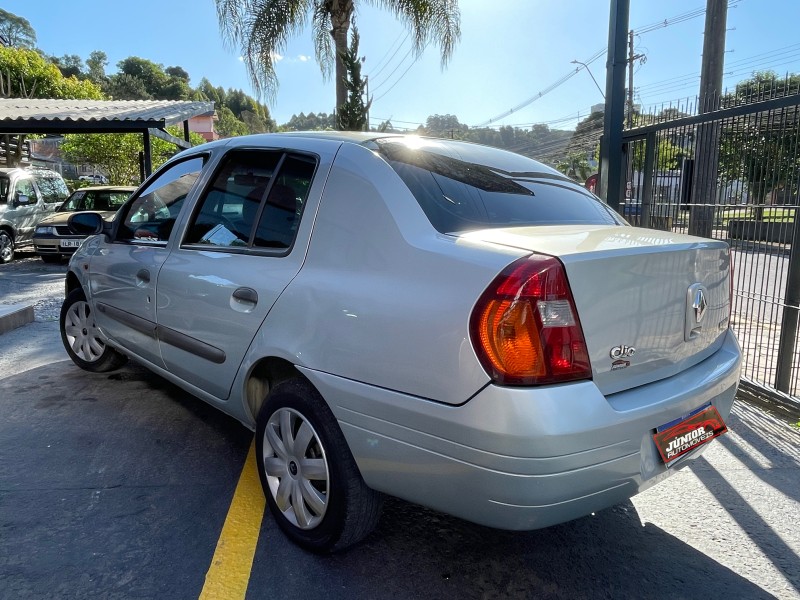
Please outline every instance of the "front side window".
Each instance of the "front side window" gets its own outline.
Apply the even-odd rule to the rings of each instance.
[[[117,236],[118,240],[128,241],[159,242],[166,243],[170,235],[185,198],[200,175],[204,162],[204,157],[200,156],[173,164],[161,173],[126,207]]]
[[[288,155],[278,152],[248,150],[230,152],[202,200],[189,228],[184,243],[223,247],[249,247],[285,250],[292,245],[316,164],[315,160],[302,156]]]
[[[35,204],[37,200],[36,192],[30,179],[19,179],[16,184],[15,195],[18,199],[21,196],[27,196],[30,204]]]

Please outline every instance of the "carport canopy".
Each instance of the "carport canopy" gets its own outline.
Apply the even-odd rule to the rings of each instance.
[[[150,135],[172,143],[181,148],[190,148],[188,121],[193,117],[214,112],[214,102],[204,101],[126,100],[69,100],[13,98],[0,98],[0,135],[45,134],[139,133],[143,135],[145,177],[152,172]],[[176,137],[166,132],[166,126],[183,123],[184,139]]]

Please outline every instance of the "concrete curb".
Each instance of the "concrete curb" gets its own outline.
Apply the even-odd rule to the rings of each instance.
[[[3,334],[14,329],[30,323],[34,321],[34,313],[33,306],[22,304],[13,304],[9,305],[0,305],[0,334]]]

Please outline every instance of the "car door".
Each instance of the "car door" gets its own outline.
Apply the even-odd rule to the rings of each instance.
[[[185,230],[183,241],[168,257],[158,276],[158,329],[162,355],[167,369],[191,384],[220,399],[227,398],[235,375],[252,340],[275,301],[301,267],[306,247],[295,243],[302,215],[310,197],[321,194],[322,182],[312,188],[315,172],[320,170],[320,158],[309,154],[272,150],[241,149],[229,151],[220,163],[209,185],[200,197]]]
[[[191,191],[201,172],[205,156],[195,156],[173,164],[163,170],[122,208],[119,220],[110,239],[101,240],[91,259],[90,291],[97,324],[113,344],[158,366],[163,367],[156,335],[156,282],[159,270],[168,254],[168,241],[185,198]]]
[[[13,224],[15,231],[15,241],[18,246],[29,242],[32,238],[35,227],[43,210],[31,177],[23,177],[16,180],[9,196],[9,209],[6,213],[6,219]]]

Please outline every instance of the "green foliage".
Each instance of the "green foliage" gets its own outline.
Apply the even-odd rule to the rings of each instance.
[[[106,80],[105,68],[108,63],[108,61],[106,53],[101,51],[93,51],[90,55],[86,62],[88,70],[87,77],[96,84],[100,84]]]
[[[368,129],[368,113],[371,102],[371,98],[365,105],[364,98],[366,82],[361,75],[363,59],[358,56],[359,37],[357,28],[353,22],[350,48],[340,57],[344,65],[346,78],[345,85],[347,92],[347,100],[338,108],[337,121],[339,130],[352,131],[363,131]]]
[[[70,77],[83,78],[84,64],[79,55],[65,55],[60,58],[54,56],[50,57],[50,61],[54,63],[59,69],[64,77]]]
[[[93,165],[108,175],[109,183],[115,185],[129,185],[139,183],[140,176],[139,167],[139,156],[143,149],[143,140],[141,134],[73,134],[65,136],[61,148],[65,157],[73,163]],[[154,170],[180,150],[169,142],[156,138],[151,138],[152,164]],[[203,138],[193,132],[190,136],[190,141],[194,146],[204,143]],[[167,131],[176,137],[182,137],[182,130],[177,127],[168,127]]]
[[[280,127],[281,131],[302,131],[325,130],[330,130],[334,129],[334,115],[329,115],[326,113],[320,113],[316,114],[312,112],[307,115],[301,112],[299,115],[293,115],[290,121]]]
[[[147,90],[145,83],[137,77],[122,73],[117,73],[109,78],[104,86],[105,93],[113,100],[150,100],[154,98]]]
[[[217,110],[218,121],[215,128],[221,137],[230,137],[246,135],[250,133],[246,125],[236,117],[228,107],[224,106]]]
[[[36,34],[34,30],[27,19],[18,16],[0,8],[0,34],[7,45],[12,47],[34,49],[36,44]]]
[[[4,80],[0,94],[9,97],[22,97],[68,99],[99,99],[103,98],[102,91],[90,81],[81,81],[74,77],[64,77],[57,67],[33,50],[0,47],[0,72]]]
[[[777,111],[769,119],[753,118],[724,123],[719,134],[720,143],[719,156],[719,175],[729,180],[741,180],[747,183],[751,199],[757,204],[762,204],[773,190],[796,197],[800,187],[798,176],[800,169],[800,157],[797,152],[800,142],[800,138],[793,113],[785,111]],[[737,85],[734,92],[722,97],[722,106],[729,106],[766,100],[797,92],[800,87],[800,75],[792,74],[784,78],[778,78],[774,72],[761,72]]]
[[[579,151],[570,153],[563,159],[556,164],[557,169],[572,179],[582,183],[594,172],[588,161],[587,154]]]

